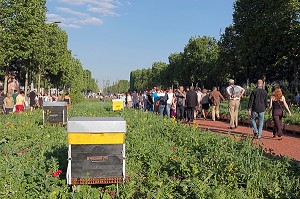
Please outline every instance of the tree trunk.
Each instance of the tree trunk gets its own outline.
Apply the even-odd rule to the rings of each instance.
[[[8,86],[8,77],[9,67],[7,64],[6,69],[5,75],[4,86],[4,94],[7,94]]]
[[[25,98],[27,95],[28,81],[28,69],[26,69],[25,80],[25,86],[24,88]]]
[[[41,72],[39,72],[38,75],[38,89],[37,87],[38,91],[37,90],[38,94],[39,96],[40,94],[40,90],[41,76]]]
[[[294,64],[294,75],[295,89],[295,93],[299,93],[299,87],[298,89],[299,85],[298,82],[299,84],[299,69],[298,71],[299,67],[297,60]]]

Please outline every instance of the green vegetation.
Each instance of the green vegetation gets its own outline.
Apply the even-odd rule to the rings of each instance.
[[[71,96],[74,101],[79,101],[81,97],[78,97],[83,90],[90,90],[97,93],[99,90],[96,80],[92,76],[90,70],[84,70],[79,59],[73,57],[72,52],[67,48],[68,36],[55,22],[46,23],[46,0],[37,1],[33,0],[27,1],[0,1],[0,72],[0,79],[7,79],[9,71],[18,71],[17,78],[26,89],[29,82],[34,82],[38,89],[41,87],[48,89],[48,87],[71,89]]]
[[[292,115],[287,115],[287,117],[282,119],[283,123],[289,124],[300,125],[300,118],[299,107],[292,105],[290,108]],[[241,102],[241,106],[239,112],[239,118],[241,121],[249,119],[248,110],[248,100],[242,100]],[[220,105],[220,110],[219,110],[221,115],[229,115],[228,106],[228,102],[222,102]],[[272,119],[272,115],[271,111],[270,114],[267,109],[265,112],[265,117],[264,115],[265,121],[270,120]]]
[[[173,120],[163,118],[151,113],[126,109],[120,112],[112,112],[112,105],[108,103],[85,102],[73,105],[68,116],[122,116],[127,122],[126,147],[126,170],[131,179],[128,183],[119,185],[119,198],[296,198],[300,196],[300,172],[299,165],[289,158],[275,156],[266,152],[260,147],[253,146],[250,139],[242,137],[242,141],[229,137],[198,130],[196,126],[186,126]],[[116,185],[104,186],[95,186],[85,185],[76,187],[74,193],[66,183],[65,176],[67,165],[67,137],[66,128],[62,126],[42,125],[42,112],[38,110],[32,113],[2,115],[0,122],[2,133],[0,137],[0,198],[105,198],[116,197]]]
[[[128,91],[130,87],[129,86],[129,81],[127,80],[120,80],[116,82],[114,82],[112,86],[108,86],[104,88],[104,92],[109,93],[124,93],[128,92]]]
[[[157,86],[161,86],[165,87],[183,85],[195,85],[204,86],[210,89],[214,86],[222,86],[230,78],[235,79],[238,84],[246,84],[247,80],[254,83],[259,79],[265,79],[267,83],[280,82],[287,82],[289,86],[289,90],[295,91],[299,91],[299,87],[300,39],[300,23],[299,19],[300,7],[300,2],[296,0],[234,0],[233,23],[229,25],[225,29],[218,42],[215,38],[205,36],[191,37],[184,48],[183,52],[174,53],[169,56],[169,64],[161,62],[154,62],[151,68],[132,71],[130,79],[131,90],[143,90]]]

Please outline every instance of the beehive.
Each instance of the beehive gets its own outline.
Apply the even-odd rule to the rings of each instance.
[[[123,110],[124,106],[124,101],[121,99],[113,99],[112,101],[113,107],[113,111],[122,110]]]
[[[46,121],[51,124],[66,124],[68,119],[67,103],[65,102],[44,102],[43,105],[43,123]]]
[[[123,118],[115,117],[79,117],[75,118],[71,118],[68,122],[67,126],[68,136],[68,142],[69,146],[68,155],[67,184],[108,184],[121,182],[126,180],[125,171],[125,144],[126,122]]]

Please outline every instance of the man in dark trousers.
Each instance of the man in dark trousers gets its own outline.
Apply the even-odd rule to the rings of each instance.
[[[186,96],[186,100],[187,116],[187,122],[193,122],[194,120],[194,115],[195,107],[197,107],[198,103],[198,97],[196,92],[195,92],[193,87],[191,86],[189,91],[187,92]]]
[[[252,92],[249,99],[248,108],[248,112],[250,117],[250,121],[253,131],[255,139],[256,138],[260,139],[262,135],[262,131],[264,122],[264,114],[265,110],[268,105],[267,98],[267,92],[264,88],[263,90],[263,82],[260,78],[257,83],[257,88],[253,91]],[[255,120],[258,115],[259,123],[258,128]]]
[[[176,116],[177,120],[180,120],[181,121],[184,117],[185,102],[186,94],[185,95],[183,86],[180,86],[175,93],[177,103],[176,101]]]

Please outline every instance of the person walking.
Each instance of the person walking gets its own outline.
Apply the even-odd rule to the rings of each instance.
[[[288,112],[290,116],[291,114],[291,112],[287,104],[284,96],[280,88],[278,87],[276,87],[270,99],[269,109],[269,113],[272,109],[272,116],[274,123],[273,132],[273,136],[275,139],[276,135],[278,136],[278,140],[281,140],[283,136],[282,128],[282,124],[281,120],[284,116],[284,112],[283,106]]]
[[[241,87],[242,86],[234,85],[234,80],[232,79],[229,80],[229,85],[226,89],[227,94],[229,99],[229,105],[230,123],[230,127],[228,128],[232,129],[237,128],[238,124],[238,114],[240,103],[240,99],[246,90]]]
[[[35,90],[33,90],[29,93],[29,97],[30,101],[29,99],[30,103],[30,111],[32,112],[36,104],[35,97],[36,97],[36,93]]]
[[[222,95],[217,89],[217,87],[213,87],[213,91],[210,94],[209,98],[212,102],[212,120],[215,121],[217,117],[217,120],[219,120],[219,113],[220,99],[225,100],[225,99]]]
[[[24,91],[20,91],[19,95],[16,97],[16,113],[21,112],[23,112],[25,108],[25,96]]]
[[[167,92],[159,88],[158,87],[158,92],[157,94],[159,98],[160,99],[156,102],[159,103],[158,108],[158,113],[159,113],[161,117],[163,117],[165,113],[165,109],[167,104],[168,96]]]
[[[3,106],[4,105],[5,114],[10,114],[8,113],[13,112],[14,104],[14,99],[12,97],[11,93],[8,93],[6,97],[5,97],[3,101],[4,102]]]
[[[168,96],[168,98],[166,108],[166,114],[168,118],[170,118],[170,114],[172,105],[174,100],[174,96],[173,89],[170,87],[167,94]]]
[[[198,98],[197,94],[194,90],[194,88],[192,85],[186,95],[186,99],[187,115],[187,122],[193,122],[194,120],[194,113],[196,106],[197,108],[198,102]]]
[[[134,109],[138,109],[139,108],[138,103],[138,95],[136,91],[134,91],[131,96],[132,96],[132,101],[133,107]]]
[[[201,107],[202,93],[200,87],[196,87],[196,90],[195,88],[197,95],[198,101],[198,105],[195,110],[194,115],[195,120],[196,118],[200,118],[201,116],[201,112],[202,108]]]
[[[264,121],[264,116],[265,110],[268,106],[267,97],[267,92],[264,88],[263,90],[263,80],[259,79],[257,83],[257,88],[251,92],[248,104],[248,113],[250,117],[250,123],[252,127],[254,135],[254,138],[256,138],[260,139],[262,136],[262,132]],[[256,120],[257,116],[259,120],[258,127],[257,129],[257,127]]]
[[[202,94],[201,104],[202,108],[201,113],[202,111],[203,119],[205,120],[207,119],[209,107],[210,106],[209,103],[209,96],[207,92],[207,89],[203,89]]]
[[[155,113],[158,113],[159,109],[159,101],[158,103],[159,99],[158,92],[160,89],[160,87],[155,87],[153,88],[152,97],[153,105],[153,109]]]
[[[126,98],[127,106],[128,108],[132,108],[133,107],[133,103],[131,94],[129,91]]]
[[[175,93],[176,99],[176,116],[177,120],[180,120],[181,121],[184,117],[185,104],[185,100],[186,96],[184,92],[184,87],[182,86],[180,86]]]
[[[2,89],[0,92],[0,106],[1,112],[0,113],[5,114],[4,104],[4,100],[6,96],[5,95]]]
[[[147,99],[147,110],[153,112],[154,111],[153,108],[153,103],[152,90],[148,90],[150,91],[148,92],[146,97]]]
[[[70,109],[71,105],[71,100],[69,92],[67,92],[64,97],[64,101],[67,102],[67,109]]]

